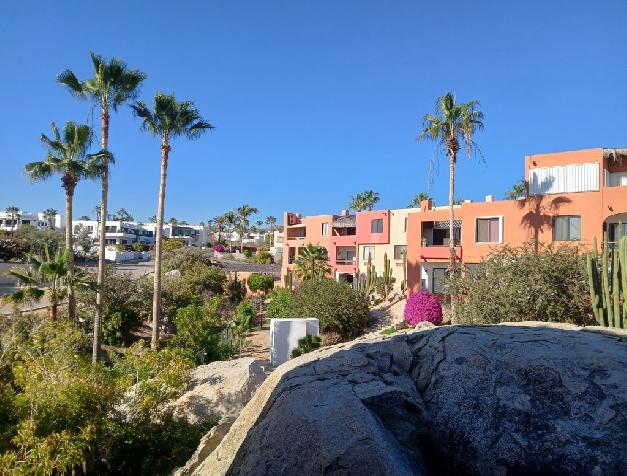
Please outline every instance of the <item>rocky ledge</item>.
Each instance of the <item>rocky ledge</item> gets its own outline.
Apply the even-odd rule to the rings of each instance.
[[[263,383],[217,447],[196,464],[194,474],[244,474],[248,475],[337,474],[401,475],[410,474],[627,474],[627,333],[533,323],[510,325],[435,328],[333,346],[295,359],[278,368]]]

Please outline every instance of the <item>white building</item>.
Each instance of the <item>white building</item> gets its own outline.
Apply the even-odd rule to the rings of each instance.
[[[24,225],[28,225],[44,231],[49,228],[54,229],[60,229],[63,225],[63,215],[58,214],[49,222],[47,217],[41,212],[33,213],[19,210],[21,211],[14,216],[4,210],[0,212],[0,230],[7,231],[17,230],[19,228]]]
[[[282,228],[281,230],[275,230],[272,235],[272,245],[270,248],[270,253],[274,256],[275,262],[280,262],[282,258],[283,254],[283,248],[284,236]]]
[[[163,236],[170,239],[175,239],[183,242],[187,246],[194,246],[199,247],[204,246],[208,242],[209,228],[205,225],[170,224],[170,223],[163,224]],[[154,234],[156,231],[156,223],[143,224],[144,229],[149,230]]]

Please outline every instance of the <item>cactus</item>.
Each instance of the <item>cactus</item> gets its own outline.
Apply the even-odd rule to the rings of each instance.
[[[403,253],[403,265],[402,263],[403,269],[403,279],[400,286],[401,287],[401,291],[404,295],[405,294],[407,290],[407,252]]]
[[[607,327],[625,328],[625,317],[627,313],[627,303],[625,298],[627,290],[627,237],[623,237],[619,233],[618,246],[610,251],[606,232],[604,236],[602,253],[600,257],[597,247],[597,241],[595,237],[592,251],[586,255],[586,266],[589,283],[592,311],[599,325]],[[623,224],[619,224],[620,231]]]
[[[284,277],[284,287],[289,289],[292,290],[293,290],[293,277],[291,269],[290,271],[289,269]]]
[[[358,280],[358,289],[370,298],[374,292],[376,288],[376,279],[377,281],[376,271],[374,265],[372,265],[371,257],[369,255],[367,265],[367,269],[365,274],[361,273]]]
[[[384,255],[384,269],[383,274],[380,279],[381,281],[381,285],[380,289],[382,297],[386,299],[392,291],[395,280],[391,268],[390,261],[387,256],[387,252]]]

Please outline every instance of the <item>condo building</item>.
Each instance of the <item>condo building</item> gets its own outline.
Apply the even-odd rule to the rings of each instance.
[[[596,149],[532,155],[525,157],[525,178],[527,193],[517,200],[496,200],[490,194],[481,202],[466,201],[454,207],[454,234],[450,238],[449,206],[434,206],[430,200],[422,202],[420,208],[368,211],[350,215],[345,211],[338,215],[324,215],[304,217],[296,213],[286,213],[284,217],[284,258],[282,268],[283,277],[292,272],[295,260],[303,246],[311,242],[327,248],[334,278],[356,284],[359,274],[365,273],[369,256],[379,275],[383,272],[385,254],[390,260],[397,288],[403,280],[403,256],[406,252],[408,292],[425,289],[440,294],[448,268],[450,239],[454,239],[456,260],[463,270],[469,270],[492,252],[505,244],[516,246],[529,242],[536,246],[549,243],[578,245],[589,250],[595,238],[601,243],[605,232],[612,247],[620,234],[627,236],[627,149]]]
[[[62,215],[58,214],[53,217],[47,217],[44,213],[40,212],[33,213],[25,211],[21,211],[16,214],[11,214],[4,211],[0,211],[0,230],[7,231],[11,231],[19,229],[22,225],[31,226],[40,230],[53,229],[60,229],[64,224]]]

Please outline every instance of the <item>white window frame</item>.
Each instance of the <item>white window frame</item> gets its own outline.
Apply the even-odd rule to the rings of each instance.
[[[474,238],[475,244],[480,245],[488,245],[503,244],[503,215],[493,215],[491,216],[479,216],[475,217],[474,222],[475,226],[474,227]],[[494,219],[499,218],[499,237],[497,242],[483,242],[477,241],[478,225],[478,219]]]
[[[329,234],[329,224],[328,222],[324,222],[322,223],[321,232],[322,236],[328,236]]]
[[[375,246],[373,245],[362,245],[362,260],[367,261],[369,257],[373,260],[375,259]],[[366,255],[366,249],[371,250],[371,251],[367,257]]]

